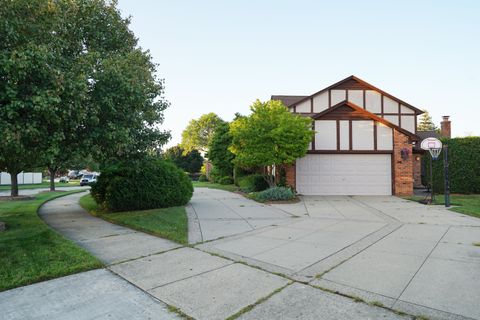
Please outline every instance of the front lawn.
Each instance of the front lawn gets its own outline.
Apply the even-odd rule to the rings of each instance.
[[[96,216],[113,223],[121,225],[144,232],[174,241],[183,244],[188,244],[188,221],[185,209],[184,207],[175,207],[136,211],[132,211],[109,213],[102,211],[89,193],[80,199],[80,205],[87,211]]]
[[[79,191],[57,192],[40,193],[32,200],[0,201],[0,221],[6,222],[7,230],[0,233],[0,291],[78,272],[102,267],[102,263],[83,249],[55,232],[41,220],[37,214],[38,208],[45,202],[61,196],[71,194]]]
[[[18,185],[19,189],[19,190],[26,189],[50,188],[50,183],[48,182],[43,182],[39,184],[24,184]],[[61,188],[68,187],[79,186],[80,182],[80,180],[73,180],[68,183],[62,183],[56,182],[55,184],[56,188]],[[1,185],[0,187],[0,191],[12,190],[11,189],[11,185]]]
[[[450,196],[450,202],[453,207],[449,209],[449,210],[468,215],[480,218],[480,195],[478,194],[466,195],[454,194]],[[435,205],[444,205],[444,195],[435,195]],[[419,201],[424,199],[424,197],[411,197],[410,200]]]
[[[233,192],[237,191],[240,189],[238,187],[232,184],[226,185],[218,184],[216,183],[206,182],[192,181],[193,186],[196,188],[207,188],[218,189]]]

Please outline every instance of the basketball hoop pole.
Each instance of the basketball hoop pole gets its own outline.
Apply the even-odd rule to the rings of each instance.
[[[430,180],[431,194],[430,203],[432,203],[433,205],[435,198],[434,194],[433,177],[433,164],[434,158],[433,160],[433,155],[431,155],[430,166]]]
[[[444,151],[444,191],[445,203],[445,207],[450,207],[450,199],[449,180],[449,172],[448,153],[448,145],[444,143],[443,147]]]

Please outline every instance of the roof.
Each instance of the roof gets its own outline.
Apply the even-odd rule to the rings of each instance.
[[[327,114],[332,112],[342,107],[347,106],[359,113],[369,118],[381,123],[398,131],[412,138],[412,140],[419,141],[420,137],[415,134],[408,131],[394,124],[389,121],[374,114],[351,102],[346,100],[345,100],[323,111],[312,116],[312,119],[316,120]]]
[[[401,100],[382,90],[353,75],[352,75],[340,81],[317,92],[309,96],[305,96],[298,100],[291,102],[288,104],[285,103],[286,106],[289,107],[307,100],[323,92],[340,86],[343,84],[355,82],[359,87],[367,88],[368,89],[377,91],[386,96],[414,110],[416,114],[420,114],[424,113],[423,111],[402,100]],[[273,97],[289,97],[287,96],[272,96],[272,100],[274,100]],[[295,97],[300,97],[299,95]]]
[[[271,100],[280,100],[286,106],[292,105],[305,98],[309,96],[286,95],[272,95],[271,98]]]

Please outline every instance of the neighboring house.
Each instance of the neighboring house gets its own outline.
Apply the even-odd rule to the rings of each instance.
[[[298,193],[306,195],[409,195],[413,194],[414,166],[420,168],[420,157],[413,156],[413,148],[420,140],[416,133],[417,116],[423,113],[421,110],[377,88],[354,76],[351,76],[309,96],[295,96],[273,95],[271,100],[281,100],[292,112],[313,118],[316,133],[306,156],[298,159],[294,165],[288,167],[286,171],[287,183],[295,188]]]
[[[42,183],[42,173],[40,172],[22,172],[17,175],[17,181],[19,185],[24,184],[38,184]],[[0,185],[10,185],[11,183],[11,176],[9,173],[5,172],[0,172]]]

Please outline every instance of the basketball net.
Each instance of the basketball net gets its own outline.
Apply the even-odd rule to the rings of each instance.
[[[433,160],[437,160],[442,149],[443,148],[430,148],[428,149],[430,153]]]

